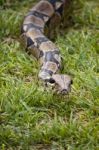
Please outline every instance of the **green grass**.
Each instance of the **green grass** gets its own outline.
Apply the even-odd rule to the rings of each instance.
[[[69,96],[63,97],[55,95],[50,91],[44,91],[37,77],[39,69],[39,63],[25,52],[19,41],[20,29],[22,22],[24,16],[28,10],[35,1],[31,0],[24,0],[20,1],[16,0],[10,1],[10,3],[6,0],[0,0],[0,69],[0,149],[3,150],[72,150],[99,150],[99,5],[98,0],[84,0],[74,1],[74,11],[72,16],[74,25],[70,27],[65,31],[63,37],[59,34],[56,40],[56,44],[60,49],[63,59],[64,68],[63,72],[70,74],[73,78],[74,82],[72,86],[72,90]]]

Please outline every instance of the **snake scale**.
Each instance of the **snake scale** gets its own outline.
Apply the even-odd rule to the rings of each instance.
[[[71,91],[71,87],[72,81],[70,76],[66,74],[60,74],[61,66],[62,68],[61,61],[61,57],[59,49],[51,40],[51,39],[53,36],[59,30],[62,25],[62,21],[64,25],[65,21],[66,23],[67,14],[69,13],[72,0],[42,0],[37,3],[37,4],[33,6],[24,18],[24,19],[21,30],[21,37],[23,40],[25,44],[28,51],[29,52],[31,53],[40,61],[41,69],[40,69],[38,77],[48,85],[52,85],[57,93],[59,93],[65,95]]]

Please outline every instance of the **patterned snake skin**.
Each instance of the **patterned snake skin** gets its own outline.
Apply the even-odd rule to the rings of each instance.
[[[72,81],[70,76],[69,75],[61,74],[59,72],[61,69],[61,58],[59,50],[54,43],[50,40],[48,39],[52,39],[55,35],[60,27],[61,27],[63,21],[63,25],[65,22],[70,9],[71,3],[72,0],[42,0],[36,4],[29,12],[25,17],[22,27],[22,32],[21,36],[24,41],[25,44],[28,51],[29,52],[33,54],[40,62],[41,67],[38,77],[48,85],[52,85],[57,93],[64,94],[70,93]]]

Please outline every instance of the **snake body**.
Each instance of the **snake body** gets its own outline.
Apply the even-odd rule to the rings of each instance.
[[[71,78],[69,75],[61,74],[59,72],[61,69],[61,58],[59,48],[50,40],[49,39],[53,38],[53,35],[56,34],[56,33],[62,24],[62,22],[65,22],[68,13],[70,8],[71,2],[71,0],[41,0],[33,7],[30,10],[25,17],[23,22],[21,32],[21,36],[24,41],[25,44],[28,51],[32,53],[40,62],[41,68],[38,77],[48,85],[54,85],[55,90],[59,93],[64,94],[68,94],[66,93],[70,92],[71,86],[71,82],[72,84]]]

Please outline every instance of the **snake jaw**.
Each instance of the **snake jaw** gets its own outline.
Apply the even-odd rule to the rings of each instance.
[[[69,75],[65,75],[61,74],[63,75],[58,74],[54,74],[52,77],[55,81],[56,86],[55,87],[58,94],[66,95],[67,94],[71,91],[71,87],[72,81],[71,77]]]

